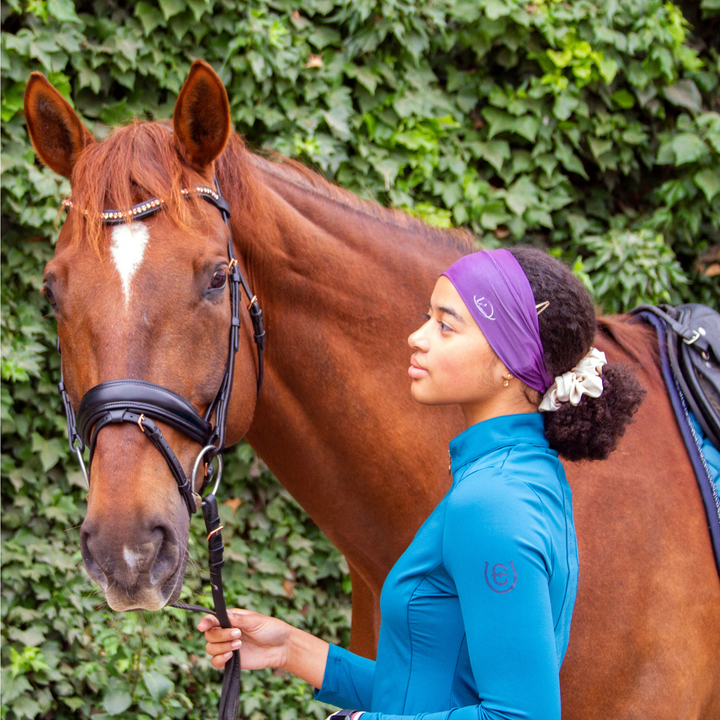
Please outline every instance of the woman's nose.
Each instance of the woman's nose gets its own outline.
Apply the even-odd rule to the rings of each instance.
[[[424,330],[427,324],[426,323],[408,337],[408,343],[411,348],[415,350],[427,350],[427,341],[425,337]]]

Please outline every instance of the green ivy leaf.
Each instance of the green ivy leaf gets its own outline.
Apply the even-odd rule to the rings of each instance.
[[[47,0],[47,6],[49,14],[61,22],[82,23],[81,22],[76,13],[74,4],[72,0]]]
[[[154,701],[161,701],[171,693],[174,689],[174,683],[159,672],[147,670],[143,674],[143,681]]]
[[[490,140],[487,142],[479,142],[474,144],[474,148],[478,156],[486,160],[498,171],[502,168],[504,161],[510,158],[511,152],[509,143],[503,140]]]
[[[720,192],[720,169],[715,169],[707,168],[695,174],[693,178],[695,183],[703,192],[708,202],[711,202],[714,197]]]
[[[683,107],[698,113],[702,110],[702,97],[694,81],[687,79],[683,79],[670,86],[664,88],[663,93],[668,101],[677,106]]]
[[[39,453],[43,469],[46,472],[56,465],[59,459],[66,453],[62,442],[57,438],[45,439],[37,433],[33,433],[32,440],[32,446],[33,452]]]
[[[620,90],[616,91],[612,94],[612,98],[615,103],[620,107],[624,109],[629,109],[635,106],[635,99],[630,92],[625,89]]]
[[[681,133],[673,139],[671,145],[675,158],[676,165],[680,165],[698,160],[707,155],[709,151],[706,145],[697,135],[690,133]]]
[[[159,9],[144,2],[139,2],[135,8],[134,14],[141,21],[145,35],[148,36],[158,27],[165,24],[165,18],[163,14]]]
[[[520,117],[516,117],[494,107],[487,107],[482,110],[483,116],[488,120],[489,126],[488,139],[492,139],[496,135],[503,132],[512,132],[517,133],[531,142],[535,140],[540,124],[540,119],[531,115],[527,115]]]
[[[13,700],[12,707],[17,718],[28,718],[28,720],[34,720],[41,712],[41,708],[38,702],[28,695],[22,695]]]
[[[158,0],[161,9],[165,20],[169,20],[172,17],[184,11],[186,7],[186,3],[185,0]]]
[[[130,693],[124,690],[116,689],[110,689],[105,695],[103,699],[103,705],[108,714],[112,716],[119,715],[129,708],[132,703],[132,699]]]

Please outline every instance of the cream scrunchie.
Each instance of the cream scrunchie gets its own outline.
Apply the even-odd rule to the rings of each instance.
[[[554,383],[548,390],[539,406],[539,410],[543,412],[554,412],[560,408],[560,403],[569,402],[573,405],[578,405],[583,394],[596,398],[602,394],[603,384],[600,372],[602,367],[607,363],[605,354],[592,346],[589,351],[573,369],[556,378]]]

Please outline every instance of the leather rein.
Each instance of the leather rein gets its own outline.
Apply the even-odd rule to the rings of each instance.
[[[225,446],[227,418],[234,376],[235,358],[239,345],[241,288],[249,300],[248,309],[252,323],[258,358],[257,395],[263,382],[265,334],[261,309],[256,296],[252,295],[235,256],[230,225],[230,206],[221,194],[217,178],[214,188],[198,185],[191,189],[182,188],[184,197],[199,196],[217,208],[231,233],[227,247],[231,318],[228,357],[217,394],[203,417],[187,399],[167,388],[153,383],[134,379],[121,379],[100,383],[89,390],[82,398],[76,416],[64,384],[61,361],[59,389],[67,422],[69,447],[77,456],[89,491],[90,470],[99,432],[109,424],[134,423],[162,454],[174,478],[191,517],[198,508],[202,509],[208,535],[210,578],[215,612],[199,606],[176,603],[171,606],[182,609],[215,614],[223,628],[231,627],[227,613],[222,584],[223,546],[216,494],[222,475],[222,453]],[[236,720],[238,713],[240,689],[240,654],[236,649],[225,667],[218,720]],[[163,422],[177,429],[202,447],[189,478],[155,421]],[[112,225],[145,218],[161,210],[164,204],[161,199],[151,198],[134,206],[127,211],[107,210],[102,213],[103,223]],[[213,478],[213,457],[218,459],[218,471],[213,490],[201,497]],[[87,445],[90,451],[87,469],[82,454]],[[197,491],[197,472],[202,465],[202,483]],[[72,199],[63,200],[63,207],[72,208]]]

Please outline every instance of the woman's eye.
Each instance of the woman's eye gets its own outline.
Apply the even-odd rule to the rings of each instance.
[[[425,321],[429,321],[431,319],[431,315],[428,313],[424,313],[422,317],[423,317]]]
[[[442,321],[439,320],[438,322],[442,331],[451,331],[452,329],[451,327],[446,324]]]
[[[224,269],[219,271],[215,272],[208,286],[208,289],[220,289],[224,287],[226,283],[227,273]]]

